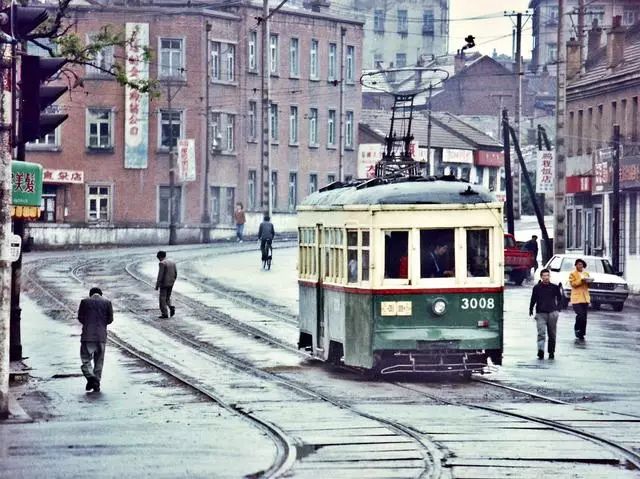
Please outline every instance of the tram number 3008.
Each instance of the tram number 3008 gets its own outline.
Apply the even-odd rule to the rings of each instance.
[[[467,297],[461,299],[461,309],[465,310],[470,309],[494,309],[495,305],[495,301],[494,298],[465,298]]]

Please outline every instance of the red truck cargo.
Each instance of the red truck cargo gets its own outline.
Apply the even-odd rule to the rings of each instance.
[[[510,280],[517,285],[521,285],[524,280],[527,276],[534,264],[534,260],[532,252],[522,249],[517,243],[513,235],[506,233],[504,235],[504,241],[505,275]]]

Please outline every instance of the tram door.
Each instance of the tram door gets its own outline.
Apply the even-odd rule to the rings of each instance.
[[[317,224],[316,229],[318,245],[317,252],[317,274],[318,276],[316,284],[316,332],[315,336],[317,349],[323,349],[324,344],[325,328],[323,282],[325,265],[323,259],[324,232],[322,224]]]

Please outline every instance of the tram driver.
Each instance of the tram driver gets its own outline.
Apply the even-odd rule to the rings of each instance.
[[[423,234],[421,244],[422,251],[421,274],[421,278],[430,278],[453,277],[455,273],[449,269],[448,255],[449,251],[453,245],[453,241],[448,241],[447,235],[440,236],[432,239],[427,234]],[[427,233],[426,230],[420,233]]]

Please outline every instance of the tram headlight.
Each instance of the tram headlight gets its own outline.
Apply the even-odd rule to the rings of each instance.
[[[438,299],[433,302],[432,306],[432,310],[435,315],[441,316],[446,312],[447,306],[446,301],[442,299]]]

